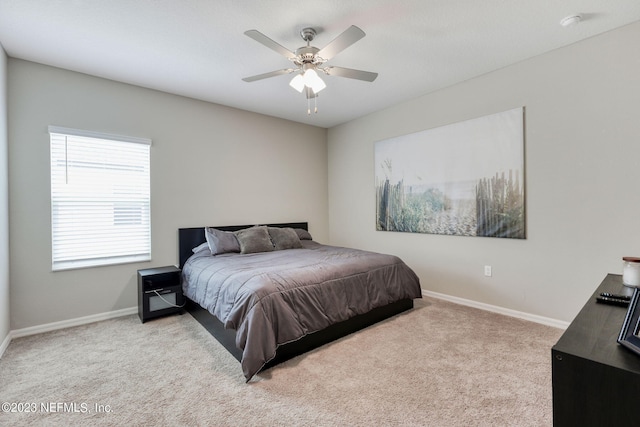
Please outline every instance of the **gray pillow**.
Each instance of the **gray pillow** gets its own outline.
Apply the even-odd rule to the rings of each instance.
[[[293,249],[302,248],[302,244],[301,244],[297,234],[292,228],[288,228],[268,227],[268,232],[274,245],[275,250]]]
[[[312,240],[312,237],[308,231],[300,228],[293,229],[296,233],[300,241],[301,240]]]
[[[210,249],[208,244],[206,241],[195,248],[191,249],[194,254],[205,250],[209,252],[210,254]]]
[[[214,228],[206,227],[205,230],[205,234],[206,240],[212,255],[235,252],[240,252],[240,245],[234,233],[220,230]]]
[[[240,253],[245,254],[274,251],[274,247],[270,237],[266,226],[255,226],[253,227],[234,232],[240,245]]]

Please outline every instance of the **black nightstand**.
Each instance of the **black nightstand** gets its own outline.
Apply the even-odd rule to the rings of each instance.
[[[138,270],[138,313],[142,323],[151,319],[175,313],[182,313],[182,308],[184,305],[184,298],[181,287],[181,270],[174,266],[162,267]]]

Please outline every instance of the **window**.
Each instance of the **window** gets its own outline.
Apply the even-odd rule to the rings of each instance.
[[[150,150],[151,140],[140,138],[102,134],[93,132],[50,126],[51,170],[52,263],[53,270],[60,270],[132,262],[151,260],[150,223]]]

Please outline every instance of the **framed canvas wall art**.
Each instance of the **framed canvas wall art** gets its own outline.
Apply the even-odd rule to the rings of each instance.
[[[376,142],[375,147],[376,224],[376,230],[438,234],[525,239],[524,144],[524,106],[499,113]]]

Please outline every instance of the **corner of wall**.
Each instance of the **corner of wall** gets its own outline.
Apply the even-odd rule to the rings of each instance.
[[[8,214],[9,210],[8,201],[8,102],[7,66],[8,58],[1,44],[0,47],[0,358],[11,340],[10,328],[9,263],[9,229]]]

